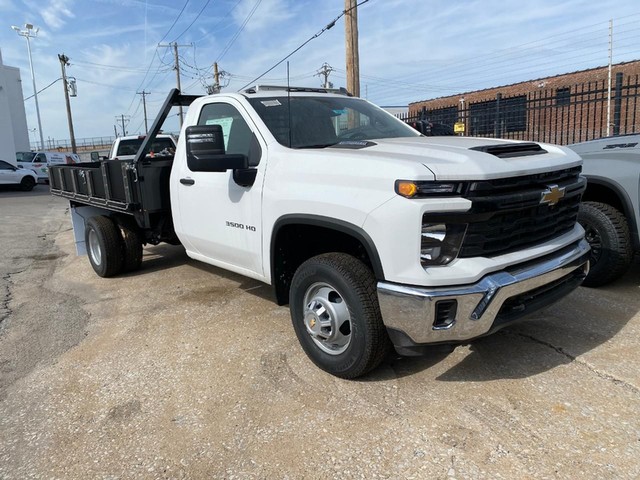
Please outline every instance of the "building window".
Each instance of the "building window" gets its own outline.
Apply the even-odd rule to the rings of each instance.
[[[564,87],[566,88],[560,88],[556,89],[556,106],[565,106],[570,104],[571,96],[569,87]]]
[[[517,97],[502,98],[494,100],[472,103],[470,104],[469,109],[470,135],[489,135],[493,134],[500,136],[506,133],[526,131],[527,127],[527,99],[526,95],[516,96]]]

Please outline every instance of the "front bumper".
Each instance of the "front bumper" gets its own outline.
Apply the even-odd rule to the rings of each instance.
[[[431,288],[379,282],[377,288],[382,317],[397,351],[432,344],[463,343],[474,338],[486,335],[516,320],[541,309],[560,299],[579,286],[589,271],[589,247],[587,242],[583,239],[571,245],[540,259],[510,267],[505,270],[487,275],[474,284],[460,286]]]

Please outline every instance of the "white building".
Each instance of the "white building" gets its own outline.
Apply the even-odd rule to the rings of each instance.
[[[1,51],[0,53],[0,159],[15,164],[17,151],[29,151],[30,149],[28,132],[20,72],[19,68],[3,65]]]

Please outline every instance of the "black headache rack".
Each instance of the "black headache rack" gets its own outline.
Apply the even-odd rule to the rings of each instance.
[[[161,236],[159,229],[165,230],[171,223],[169,193],[169,178],[174,155],[149,155],[150,147],[173,106],[189,106],[199,95],[181,95],[179,89],[172,89],[164,103],[148,134],[144,139],[133,160],[107,160],[69,165],[58,165],[49,167],[50,190],[53,195],[64,197],[76,203],[94,206],[134,216],[137,224],[142,229],[156,231],[155,237]]]

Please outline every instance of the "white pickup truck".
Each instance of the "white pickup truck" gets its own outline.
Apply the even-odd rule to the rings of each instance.
[[[365,100],[320,89],[273,87],[256,87],[243,92],[196,97],[172,91],[155,123],[133,161],[116,160],[51,168],[51,193],[69,198],[78,252],[87,252],[96,274],[106,277],[141,267],[142,244],[181,243],[190,257],[273,285],[278,303],[290,305],[293,327],[304,350],[319,367],[342,378],[354,378],[371,370],[381,362],[392,345],[400,354],[414,355],[436,344],[460,344],[490,333],[560,299],[580,285],[588,271],[589,247],[576,220],[585,185],[579,156],[567,149],[551,145],[478,138],[426,137]],[[149,146],[173,105],[190,105],[174,157],[150,157]]]
[[[132,160],[142,144],[145,136],[125,136],[117,137],[111,147],[108,157],[109,159]],[[176,148],[176,140],[172,135],[166,134],[157,134],[149,150],[149,154],[169,155],[173,155]]]

